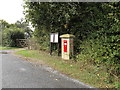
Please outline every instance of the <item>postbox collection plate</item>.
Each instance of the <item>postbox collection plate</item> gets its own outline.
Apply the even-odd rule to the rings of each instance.
[[[62,41],[64,42],[64,52],[67,52],[67,40]]]

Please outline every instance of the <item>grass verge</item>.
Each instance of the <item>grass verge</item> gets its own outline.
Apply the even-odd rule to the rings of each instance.
[[[5,50],[14,49],[18,49],[18,47],[6,47],[0,46],[0,50]]]
[[[70,77],[77,79],[85,83],[95,87],[98,88],[114,88],[114,85],[112,84],[107,83],[106,80],[107,73],[106,72],[104,69],[105,68],[97,68],[96,66],[89,64],[91,63],[81,61],[79,62],[75,62],[71,60],[67,61],[64,60],[59,57],[55,56],[50,56],[48,53],[40,51],[32,50],[20,50],[22,51],[18,51],[16,54],[25,56],[26,57],[31,57],[31,58],[44,61],[45,63],[46,64],[59,71],[64,74],[65,74]]]

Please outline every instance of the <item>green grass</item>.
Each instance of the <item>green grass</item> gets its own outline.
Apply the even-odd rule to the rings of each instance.
[[[61,58],[61,57],[54,56],[50,56],[48,53],[34,50],[23,50],[19,51],[15,54],[19,54],[22,55],[26,57],[30,57],[36,59],[44,61],[46,64],[59,71],[62,73],[67,75],[71,77],[79,80],[85,83],[95,87],[98,88],[107,88],[107,87],[112,88],[115,87],[111,84],[108,84],[105,82],[106,78],[106,73],[104,69],[105,68],[99,68],[99,69],[93,65],[89,64],[91,63],[81,61],[76,63],[73,61],[72,60],[66,61],[62,59]]]
[[[18,49],[18,47],[4,47],[0,46],[0,50],[4,50],[13,49]]]

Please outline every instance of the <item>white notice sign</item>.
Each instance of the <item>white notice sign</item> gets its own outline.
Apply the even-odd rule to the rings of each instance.
[[[54,42],[57,43],[58,43],[58,33],[55,33],[55,37]]]
[[[50,35],[50,42],[54,42],[53,41],[54,34],[52,32]]]
[[[58,43],[58,36],[59,38],[58,33],[51,33],[50,36],[50,42],[54,43]]]

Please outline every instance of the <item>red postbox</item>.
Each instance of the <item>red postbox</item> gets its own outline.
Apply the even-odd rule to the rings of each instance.
[[[64,52],[67,52],[67,40],[62,41],[64,42],[63,46],[64,44]]]

